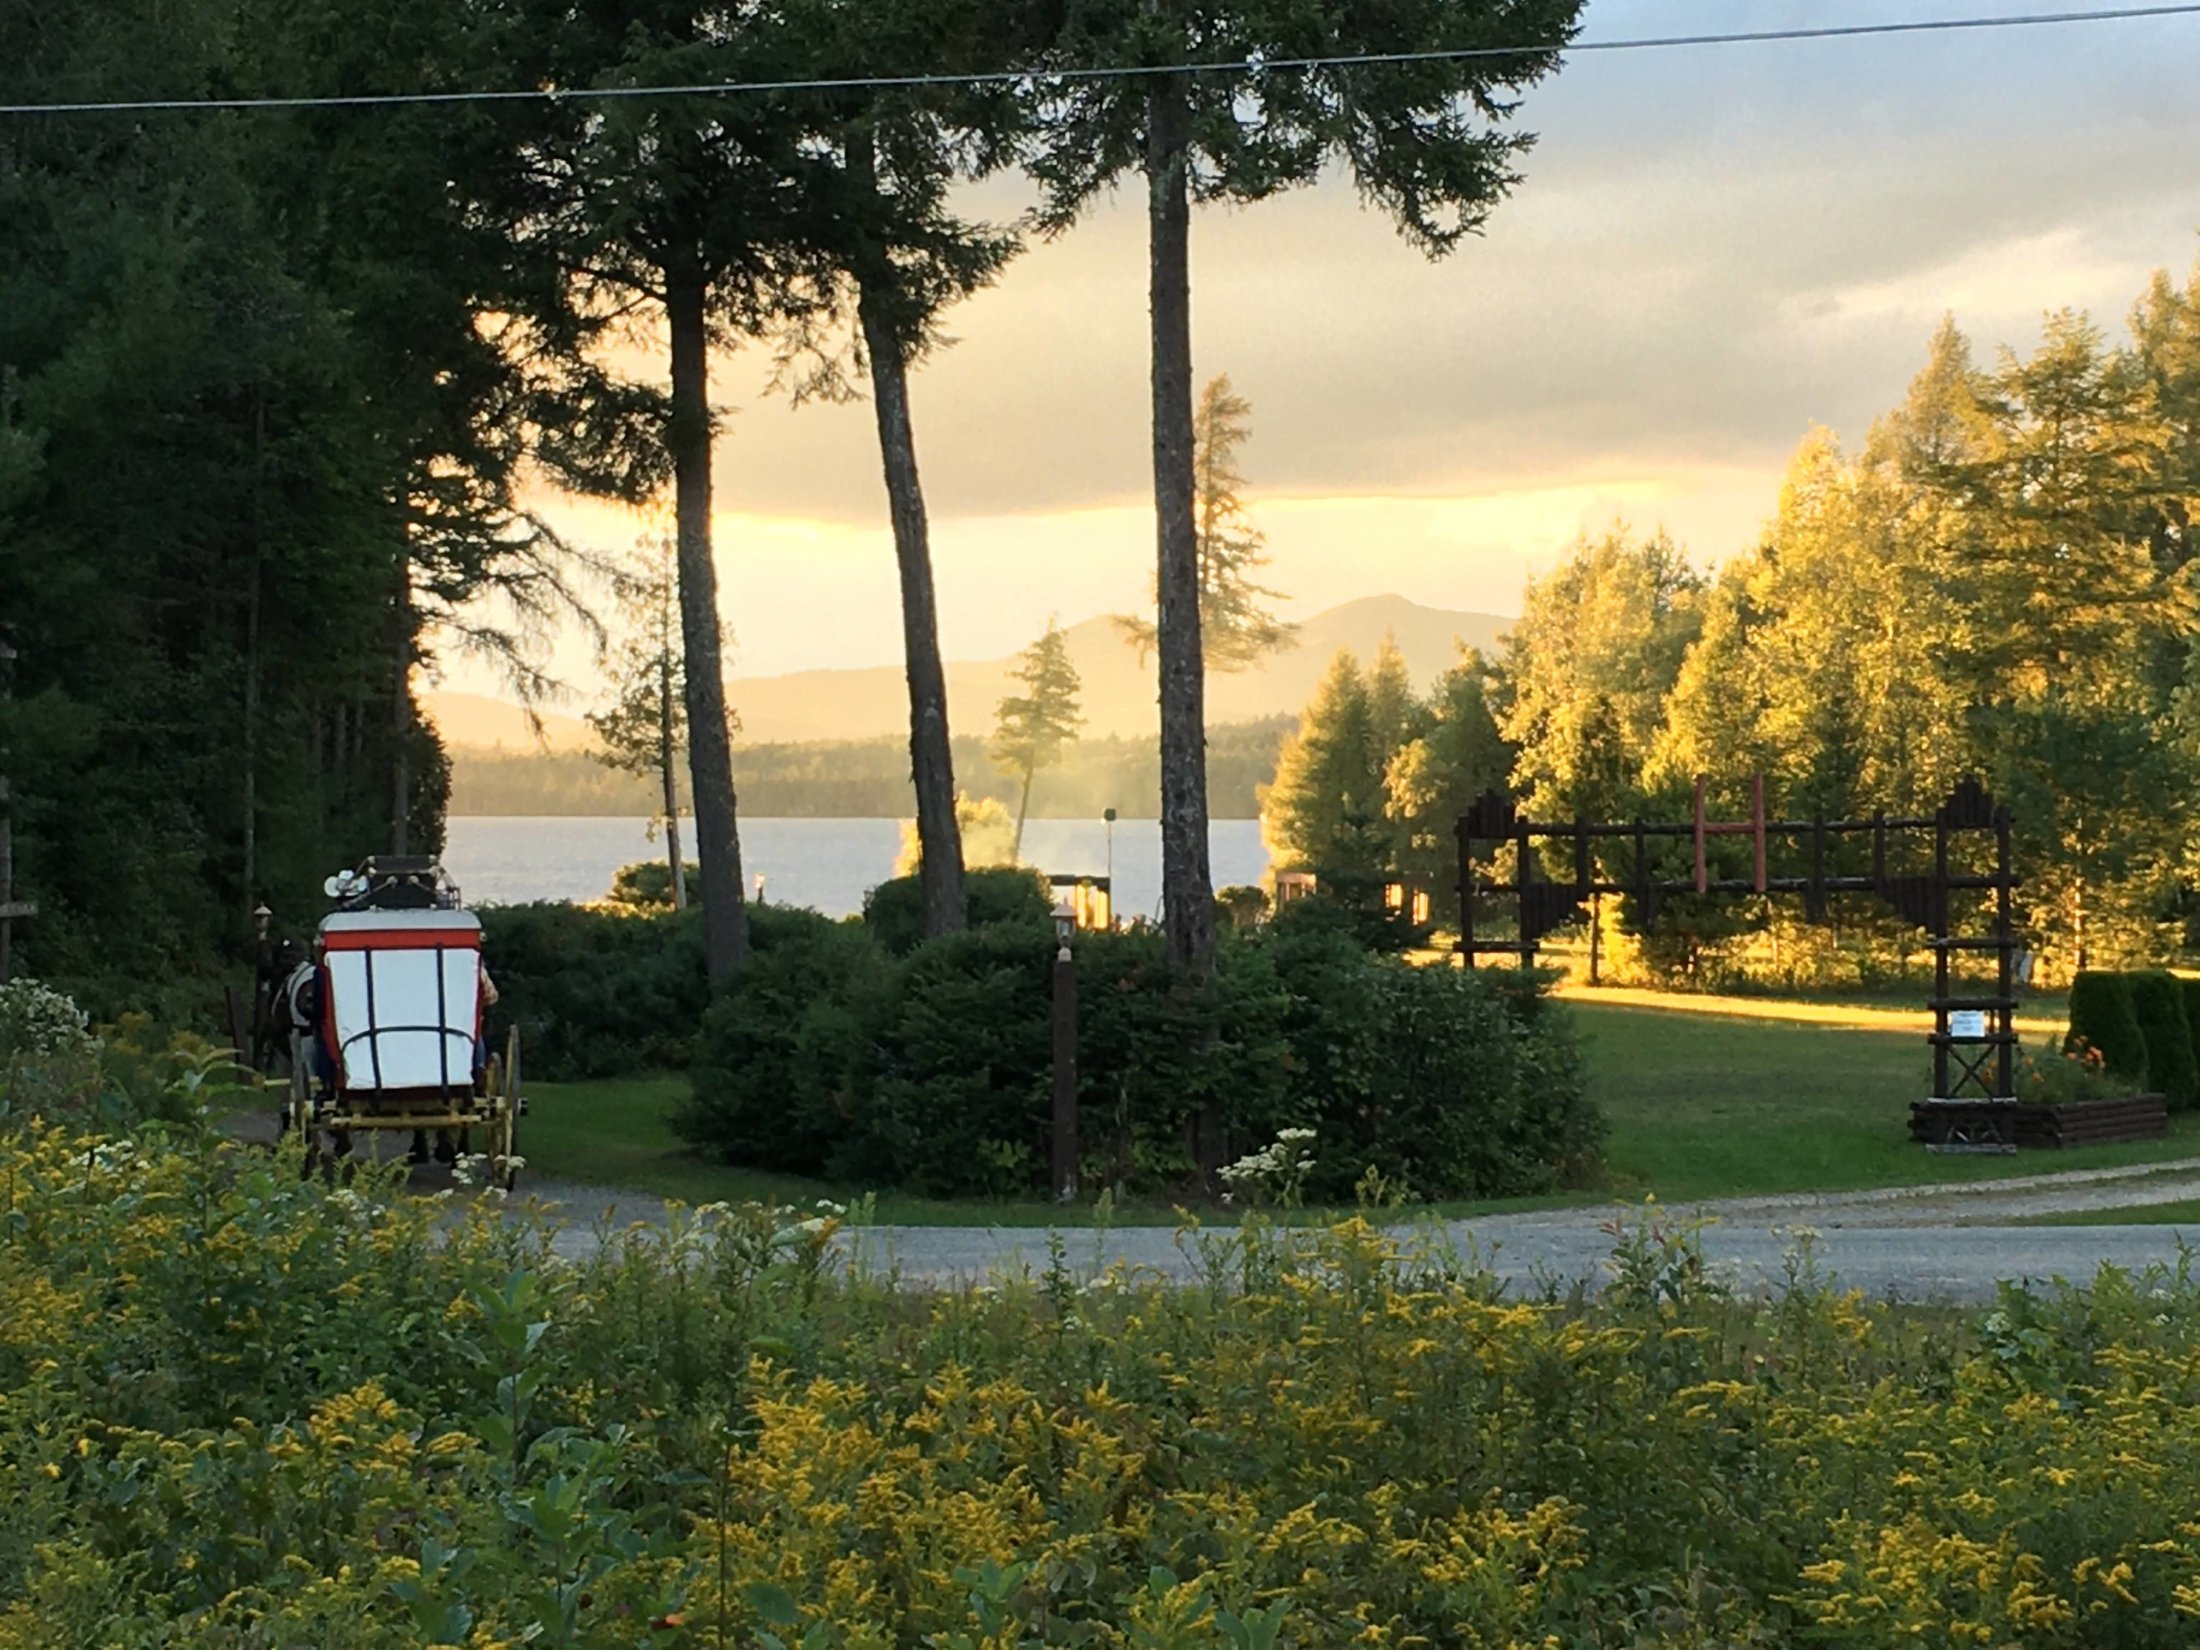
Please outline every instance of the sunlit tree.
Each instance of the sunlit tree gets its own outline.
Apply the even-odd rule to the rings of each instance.
[[[1208,671],[1237,671],[1290,644],[1298,627],[1277,618],[1270,606],[1282,594],[1257,582],[1258,571],[1268,563],[1264,534],[1253,523],[1242,493],[1247,481],[1238,464],[1238,453],[1250,436],[1251,402],[1234,390],[1228,376],[1218,376],[1204,386],[1194,417],[1195,502],[1202,656]],[[1158,625],[1142,616],[1121,616],[1116,622],[1144,659],[1158,646]]]
[[[686,910],[687,898],[680,839],[679,772],[686,745],[685,668],[681,653],[675,541],[671,534],[656,532],[643,540],[634,566],[621,581],[621,602],[628,628],[607,668],[610,703],[585,718],[603,744],[595,759],[615,770],[646,776],[656,782],[661,799],[660,823],[665,835],[671,899],[675,910]]]
[[[1065,636],[1051,620],[1045,633],[1020,654],[1012,674],[1024,691],[1000,699],[996,711],[996,725],[989,753],[1001,772],[1019,781],[1019,793],[1010,858],[1018,861],[1036,773],[1057,763],[1067,745],[1076,738],[1083,721],[1079,707],[1080,678],[1069,656]]]

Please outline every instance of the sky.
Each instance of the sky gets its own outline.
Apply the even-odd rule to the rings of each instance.
[[[1748,547],[1774,506],[1785,460],[1817,424],[1855,443],[1902,394],[1941,315],[1951,312],[1981,355],[2034,342],[2043,313],[2084,308],[2114,334],[2155,268],[2183,276],[2200,252],[2200,16],[1977,32],[1571,55],[1559,75],[1526,93],[1516,122],[1539,137],[1485,233],[1431,264],[1339,177],[1257,207],[1201,209],[1191,240],[1195,374],[1227,373],[1254,409],[1242,466],[1290,616],[1387,591],[1433,606],[1516,614],[1525,583],[1584,531],[1665,527],[1707,566]],[[1068,234],[1032,247],[945,323],[956,343],[923,365],[911,389],[948,658],[999,658],[1061,619],[1142,607],[1152,578],[1143,200],[1134,187],[1101,204]],[[730,670],[739,676],[900,662],[899,596],[870,406],[791,406],[767,393],[765,363],[735,353],[717,360],[716,534]],[[1589,0],[1584,39],[2037,12],[2044,0]],[[533,502],[570,539],[604,551],[631,545],[640,523],[622,509],[546,494]],[[550,655],[583,709],[597,696],[597,670],[576,634],[561,634]],[[1017,186],[989,184],[973,205],[1007,217],[1026,201]],[[452,660],[443,686],[497,693],[487,670]]]

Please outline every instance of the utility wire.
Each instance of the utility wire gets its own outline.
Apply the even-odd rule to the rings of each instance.
[[[375,94],[52,102],[0,104],[0,116],[357,108],[537,101],[597,101],[852,90],[877,90],[1014,83],[1057,84],[1121,80],[1161,74],[1219,75],[1307,69],[1421,64],[1574,53],[1638,51],[2056,26],[2200,15],[2200,0],[2187,3],[2121,7],[2109,9],[1898,21],[1751,31],[1589,39],[1561,45],[1512,45],[1405,52],[1234,59],[1134,66],[1092,66],[1029,70],[562,88],[492,89]]]

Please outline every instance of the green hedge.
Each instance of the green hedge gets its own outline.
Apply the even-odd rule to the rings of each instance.
[[[2184,994],[2176,978],[2165,970],[2132,973],[2130,995],[2146,1049],[2148,1086],[2163,1095],[2171,1111],[2187,1110],[2200,1103],[2200,1061],[2196,1061],[2192,1033],[2186,1014]]]
[[[684,1069],[693,1059],[695,1032],[710,1002],[700,911],[625,910],[547,903],[483,907],[484,958],[501,997],[491,1016],[493,1037],[507,1024],[521,1031],[525,1069],[536,1077],[559,1079],[591,1078],[649,1070]],[[748,911],[752,945],[759,960],[841,926],[805,908],[751,904]]]
[[[1082,936],[1077,947],[1079,1098],[1084,1183],[1150,1191],[1178,1190],[1192,1180],[1191,1125],[1205,1111],[1221,1118],[1234,1153],[1263,1147],[1285,1126],[1317,1130],[1309,1196],[1344,1200],[1368,1167],[1425,1197],[1503,1196],[1545,1191],[1592,1162],[1602,1128],[1587,1101],[1571,1020],[1539,986],[1376,956],[1323,924],[1295,923],[1269,935],[1225,941],[1210,991],[1182,987],[1154,931]],[[916,947],[905,957],[788,959],[784,973],[756,967],[709,1012],[699,1042],[693,1099],[676,1120],[687,1139],[728,1161],[943,1195],[1004,1195],[1044,1189],[1051,1114],[1052,937],[1043,924],[1000,924]]]
[[[2185,1009],[2188,1028],[2192,1035],[2196,1058],[2200,1061],[2200,977],[2179,977],[2178,982],[2181,998]]]
[[[2065,1042],[2066,1053],[2088,1046],[2099,1051],[2108,1072],[2142,1082],[2148,1075],[2146,1043],[2133,1002],[2130,974],[2087,969],[2076,974],[2070,993],[2070,1023]]]

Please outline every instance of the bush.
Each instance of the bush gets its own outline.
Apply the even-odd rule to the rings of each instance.
[[[237,1061],[234,1050],[222,1048],[193,1033],[171,1031],[146,1014],[127,1014],[95,1031],[70,997],[28,977],[0,985],[0,1125],[42,1121],[129,1129],[148,1123],[198,1126],[210,1101],[240,1093],[257,1082]]]
[[[1462,973],[1369,954],[1336,922],[1287,923],[1257,938],[1226,937],[1210,990],[1188,989],[1171,968],[1158,932],[1087,934],[1076,943],[1081,1182],[1148,1191],[1179,1191],[1196,1183],[1191,1126],[1202,1115],[1220,1118],[1232,1152],[1262,1147],[1286,1127],[1315,1129],[1313,1195],[1345,1202],[1367,1168],[1426,1198],[1497,1196],[1545,1190],[1591,1161],[1600,1129],[1587,1102],[1570,1018],[1548,1001],[1541,978]],[[834,1175],[941,1196],[1026,1194],[1046,1186],[1051,1122],[1052,943],[1037,926],[998,925],[920,945],[900,960],[850,949],[753,967],[709,1017],[681,1130],[705,1149],[751,1166]]]
[[[481,909],[486,963],[500,994],[491,1029],[510,1024],[521,1032],[524,1070],[537,1077],[565,1080],[687,1068],[695,1058],[695,1037],[711,999],[700,913],[544,903]],[[802,944],[820,927],[838,926],[807,908],[750,904],[748,914],[753,953],[764,958],[784,944]]]
[[[614,875],[608,898],[611,904],[651,910],[672,910],[672,881],[669,863],[662,859],[637,862],[621,867]],[[701,901],[700,869],[691,859],[683,864],[682,875],[688,907],[699,906]]]
[[[2184,996],[2176,977],[2160,969],[2130,974],[2130,998],[2146,1050],[2146,1079],[2150,1088],[2163,1095],[2171,1111],[2188,1110],[2200,1103],[2200,1069],[2185,1011]]]
[[[1052,907],[1047,884],[1032,870],[1014,867],[985,867],[965,872],[966,924],[971,931],[1005,924],[1050,925]],[[875,886],[866,894],[862,922],[879,944],[895,956],[906,955],[924,940],[924,905],[919,877],[911,875],[892,878]]]
[[[698,1033],[691,1093],[672,1118],[674,1129],[693,1144],[724,1160],[787,1173],[820,1175],[845,1144],[851,1116],[848,1090],[889,965],[885,955],[861,927],[781,907],[759,930],[768,938],[705,1015]]]
[[[2065,1041],[2065,1051],[2097,1049],[2108,1072],[2136,1081],[2146,1081],[2148,1073],[2146,1044],[2133,1003],[2130,976],[2118,972],[2087,970],[2077,973],[2070,991],[2070,1025]]]
[[[642,912],[544,902],[482,909],[484,960],[500,995],[491,1026],[509,1025],[520,1031],[524,1070],[539,1078],[573,1079],[685,1067],[692,1055],[693,1034],[710,999],[699,913]]]
[[[2188,1028],[2193,1040],[2196,1056],[2200,1056],[2200,977],[2180,977],[2178,981],[2181,999],[2185,1009]]]
[[[1321,873],[1314,894],[1285,903],[1276,910],[1273,920],[1280,927],[1314,924],[1349,932],[1364,949],[1386,953],[1402,953],[1426,946],[1434,924],[1414,922],[1410,910],[1393,910],[1386,905],[1387,874],[1378,872],[1329,871]]]
[[[526,1210],[408,1198],[374,1165],[340,1189],[301,1176],[296,1142],[276,1158],[223,1141],[179,1153],[51,1129],[0,1136],[8,1226],[0,1269],[0,1650],[412,1649],[424,1645],[1164,1646],[1406,1644],[1686,1650],[1799,1645],[2144,1650],[2189,1645],[2200,1577],[2200,1407],[2186,1400],[2200,1356],[2200,1285],[2182,1263],[2003,1294],[1987,1311],[1885,1303],[1828,1286],[1806,1246],[1770,1301],[1716,1288],[1687,1229],[1647,1222],[1620,1232],[1608,1291],[1523,1299],[1432,1235],[1255,1223],[1185,1239],[1177,1279],[1117,1271],[1080,1290],[1078,1247],[1040,1277],[976,1290],[905,1286],[834,1255],[834,1218],[738,1206],[566,1243]]]

